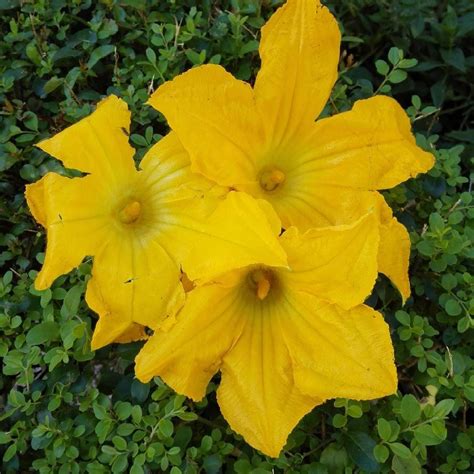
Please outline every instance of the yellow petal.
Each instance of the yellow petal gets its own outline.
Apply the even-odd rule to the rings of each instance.
[[[105,241],[110,220],[109,213],[104,197],[103,188],[100,182],[90,175],[83,178],[67,178],[54,173],[48,173],[40,181],[27,186],[26,195],[28,204],[35,217],[47,230],[47,246],[44,264],[35,281],[35,288],[40,289],[48,288],[57,277],[68,272],[79,265],[85,256],[94,254],[97,247]]]
[[[274,235],[280,235],[282,228],[282,224],[280,219],[278,215],[272,205],[267,201],[263,199],[258,199],[257,201],[259,205],[264,212],[268,221],[270,224]]]
[[[91,302],[95,312],[101,315],[96,324],[93,335],[93,341],[92,345],[93,349],[97,349],[111,342],[124,343],[147,339],[145,327],[136,323],[130,323],[129,319],[122,321],[116,319],[115,321],[109,316],[107,303],[103,299],[101,295],[100,290],[95,283],[95,280],[89,280],[86,292],[86,301]]]
[[[186,304],[179,314],[177,323],[167,331],[157,331],[144,346],[137,357],[135,370],[137,378],[146,383],[154,376],[159,376],[178,393],[183,394],[197,401],[204,397],[208,383],[214,374],[219,370],[222,357],[239,337],[244,321],[242,317],[234,288],[223,288],[217,284],[194,289],[188,294]]]
[[[388,218],[382,220],[380,227],[380,242],[378,256],[378,261],[379,271],[389,278],[399,291],[404,303],[410,295],[410,286],[408,273],[411,243],[409,234],[405,227],[395,218],[391,216],[391,210],[382,198],[385,214],[389,214]]]
[[[190,158],[180,141],[176,133],[170,132],[147,151],[140,164],[142,172],[139,177],[140,181],[139,185],[149,189],[149,193],[152,200],[157,201],[162,205],[168,202],[189,198],[194,200],[205,201],[214,207],[216,197],[224,196],[229,190],[217,185],[203,176],[192,172]]]
[[[113,95],[111,95],[100,102],[93,113],[54,136],[37,144],[39,148],[62,161],[65,167],[71,168],[90,173],[100,173],[110,179],[122,180],[135,170],[133,159],[134,151],[127,140],[130,128],[130,114],[126,102]]]
[[[277,457],[284,446],[288,436],[300,419],[315,406],[323,401],[319,398],[303,395],[294,384],[292,360],[284,343],[284,336],[276,313],[278,306],[256,305],[247,305],[242,310],[242,317],[248,320],[241,336],[234,346],[223,358],[221,382],[217,392],[217,398],[222,414],[233,430],[242,435],[250,445],[270,456]]]
[[[26,185],[25,190],[25,197],[29,208],[35,220],[44,227],[48,226],[47,225],[47,216],[45,206],[45,191],[44,189],[45,177],[42,178],[34,183]]]
[[[324,227],[334,225],[342,225],[351,224],[378,206],[375,192],[352,188],[325,184],[318,181],[317,173],[310,170],[295,170],[288,173],[288,185],[279,192],[265,196],[257,195],[269,201],[281,219],[284,229],[294,225],[303,231],[316,227]]]
[[[132,323],[119,337],[114,340],[114,342],[119,343],[125,343],[134,342],[142,340],[146,340],[148,337],[145,330],[144,326],[134,323]]]
[[[99,314],[99,322],[95,329],[91,345],[92,349],[97,349],[114,341],[135,322],[153,329],[157,328],[168,317],[173,318],[184,302],[184,291],[180,282],[180,268],[169,255],[154,239],[134,235],[128,238],[113,237],[94,259],[92,277],[88,284],[86,300],[90,307]]]
[[[301,173],[310,169],[317,173],[319,183],[373,190],[390,188],[430,169],[434,163],[433,155],[424,151],[416,145],[409,119],[400,105],[393,98],[378,96],[369,99],[357,101],[352,110],[318,121],[314,126],[310,149],[304,161],[299,163]]]
[[[379,221],[372,212],[362,218],[354,224],[347,226],[336,226],[309,230],[301,235],[296,228],[292,227],[283,234],[280,241],[288,256],[289,271],[281,273],[286,285],[299,291],[303,291],[338,304],[345,308],[350,308],[362,303],[371,292],[377,276],[377,258],[379,239]]]
[[[277,143],[291,139],[302,128],[310,126],[320,113],[328,100],[332,88],[337,78],[340,43],[340,34],[336,20],[326,7],[322,6],[318,0],[288,0],[270,19],[262,29],[262,35],[259,52],[263,63],[257,77],[255,87],[255,94],[258,105],[264,116],[267,134]]]
[[[268,220],[266,212],[262,209],[257,201],[245,193],[230,192],[224,200],[219,201],[213,213],[208,216],[192,202],[186,200],[169,203],[166,211],[168,215],[163,214],[160,225],[164,228],[159,237],[160,243],[181,262],[184,270],[191,280],[207,281],[229,270],[259,263],[274,266],[286,266],[286,255],[278,241],[274,219]]]
[[[322,301],[306,293],[294,292],[286,295],[286,304],[281,307],[287,318],[282,318],[282,332],[293,361],[296,385],[306,394],[324,399],[337,398],[348,398],[362,400],[377,398],[395,393],[397,387],[397,377],[392,344],[388,325],[384,321],[382,315],[364,304],[347,311],[337,306]]]
[[[151,97],[148,103],[165,115],[171,128],[177,133],[186,150],[190,153],[193,169],[222,185],[235,187],[238,183],[254,179],[255,171],[254,150],[259,148],[262,139],[259,122],[259,118],[254,105],[253,92],[250,85],[236,79],[221,67],[216,65],[205,65],[190,70],[178,76],[173,80],[162,85]]]

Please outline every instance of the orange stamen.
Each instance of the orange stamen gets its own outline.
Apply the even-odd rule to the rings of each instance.
[[[141,211],[141,204],[137,201],[131,201],[120,210],[119,215],[120,221],[126,224],[130,224],[136,221],[140,215]]]
[[[274,168],[264,171],[260,177],[260,184],[263,189],[267,191],[273,191],[285,181],[285,175],[280,169]]]

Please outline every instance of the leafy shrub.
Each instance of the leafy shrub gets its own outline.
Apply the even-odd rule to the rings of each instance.
[[[52,289],[38,292],[31,284],[43,258],[44,236],[27,211],[23,196],[24,186],[51,170],[62,171],[59,163],[33,147],[34,143],[88,114],[99,97],[114,92],[129,103],[135,119],[130,141],[139,149],[136,159],[168,129],[161,116],[143,103],[157,85],[195,64],[220,63],[240,78],[252,81],[258,68],[258,30],[281,2],[249,0],[192,1],[106,0],[99,2],[72,0],[0,0],[2,35],[0,42],[0,99],[2,104],[0,132],[0,266],[0,354],[3,359],[0,402],[0,451],[3,458],[2,473],[29,471],[66,473],[221,472],[253,473],[278,472],[325,473],[352,472],[471,472],[474,468],[474,428],[469,425],[474,399],[472,246],[474,240],[471,167],[474,148],[472,79],[473,67],[474,6],[470,0],[409,0],[395,1],[345,0],[328,2],[343,27],[343,59],[340,65],[340,78],[324,114],[348,109],[355,100],[379,93],[394,95],[406,108],[421,146],[436,153],[437,165],[429,174],[384,193],[400,219],[410,230],[412,239],[412,296],[403,309],[398,294],[382,276],[368,302],[383,312],[392,329],[400,380],[399,395],[372,402],[338,400],[326,403],[307,415],[290,437],[284,455],[273,461],[252,450],[227,427],[217,408],[213,383],[205,400],[195,404],[170,391],[158,380],[145,386],[133,378],[133,360],[140,344],[117,345],[91,354],[89,344],[95,317],[83,303],[83,292],[90,273],[90,260],[83,263],[76,271],[57,280]]]

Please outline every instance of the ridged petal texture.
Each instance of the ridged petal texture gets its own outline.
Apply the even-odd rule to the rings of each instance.
[[[142,161],[140,170],[136,169],[133,159],[134,151],[128,143],[130,116],[126,103],[113,95],[101,102],[91,115],[49,139],[40,143],[39,147],[62,161],[65,167],[77,169],[88,174],[78,178],[70,178],[50,172],[39,181],[26,187],[26,197],[34,218],[47,229],[47,245],[44,264],[35,282],[36,289],[48,288],[57,277],[77,267],[87,255],[93,257],[92,277],[87,284],[86,299],[89,305],[100,317],[93,335],[92,347],[96,349],[112,342],[125,342],[145,337],[145,327],[156,329],[166,320],[173,317],[184,302],[184,291],[180,281],[182,268],[193,279],[209,279],[231,269],[262,261],[276,265],[286,265],[286,255],[278,242],[271,224],[266,217],[267,213],[256,200],[241,192],[232,192],[215,185],[205,178],[191,172],[189,156],[174,133],[169,134],[150,149]]]
[[[390,188],[430,169],[434,163],[433,156],[416,146],[408,117],[398,103],[392,98],[381,96],[355,102],[352,110],[315,122],[327,101],[337,77],[340,42],[340,33],[336,21],[327,8],[317,0],[288,0],[270,19],[263,28],[260,46],[261,66],[253,89],[247,84],[234,78],[220,66],[206,65],[191,69],[159,87],[148,101],[152,106],[163,113],[189,153],[193,169],[219,184],[250,193],[271,203],[281,219],[284,228],[296,225],[300,230],[331,225],[350,224],[380,205],[378,190]],[[406,273],[408,268],[407,233],[397,221],[376,223],[381,227],[379,270],[389,277],[405,299],[411,294]]]

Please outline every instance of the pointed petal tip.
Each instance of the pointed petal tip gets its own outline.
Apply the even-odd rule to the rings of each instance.
[[[50,282],[42,275],[40,270],[34,282],[34,286],[35,290],[39,291],[43,291],[51,287],[52,282]]]
[[[45,150],[46,145],[49,140],[49,138],[46,138],[34,144],[33,146],[40,149],[41,150],[45,152],[47,152],[46,148]]]

